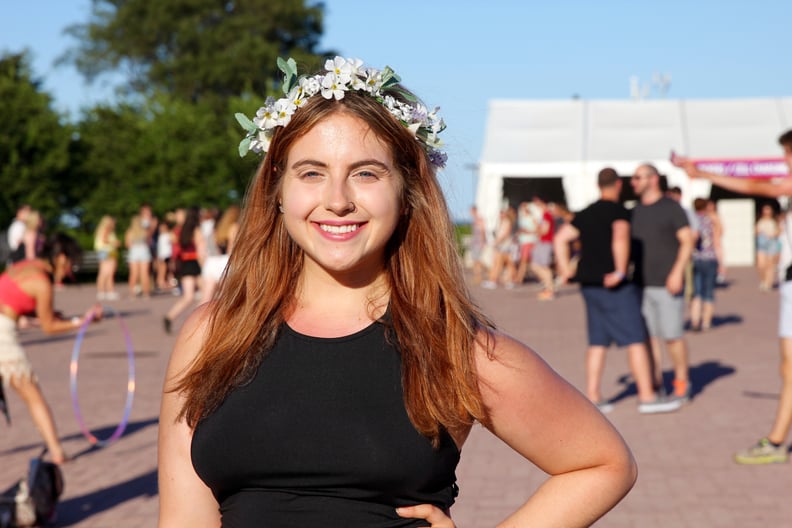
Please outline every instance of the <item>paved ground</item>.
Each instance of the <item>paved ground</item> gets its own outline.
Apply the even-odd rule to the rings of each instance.
[[[609,416],[628,441],[638,459],[640,474],[636,488],[596,527],[739,527],[792,526],[792,468],[788,465],[744,467],[731,462],[732,453],[767,433],[778,396],[777,293],[759,294],[754,273],[749,269],[732,269],[728,288],[718,290],[716,327],[707,333],[688,335],[695,392],[694,401],[677,414],[645,417],[637,413],[634,389],[624,378],[628,371],[624,351],[612,350],[604,378],[605,393],[617,399],[616,408]],[[47,337],[35,328],[21,334],[54,412],[67,450],[79,457],[64,468],[66,487],[59,509],[58,526],[103,527],[154,527],[157,510],[156,453],[159,395],[168,355],[174,339],[162,333],[161,318],[175,298],[164,294],[149,300],[123,300],[112,303],[123,316],[133,338],[136,355],[136,394],[129,424],[121,439],[107,448],[92,450],[76,425],[69,390],[69,363],[75,336]],[[533,285],[510,291],[472,290],[482,306],[502,328],[530,344],[576,386],[582,386],[585,335],[582,303],[575,287],[568,287],[555,302],[537,302]],[[458,474],[461,494],[453,511],[458,526],[470,528],[491,527],[521,503],[542,481],[545,475],[482,429],[477,427],[466,444]],[[88,426],[99,438],[111,435],[123,412],[127,370],[124,340],[114,319],[91,327],[81,350],[79,400]],[[39,451],[38,435],[16,394],[8,394],[13,423],[11,428],[0,422],[0,489],[8,488],[25,472],[27,461]],[[87,285],[68,287],[55,298],[58,308],[69,315],[81,313],[93,300],[94,288]]]

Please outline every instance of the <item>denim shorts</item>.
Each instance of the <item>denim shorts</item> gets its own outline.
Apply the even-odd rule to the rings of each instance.
[[[646,341],[645,325],[640,308],[640,291],[634,284],[623,284],[617,288],[611,289],[601,286],[580,286],[586,308],[589,346],[609,346],[614,342],[621,347]]]

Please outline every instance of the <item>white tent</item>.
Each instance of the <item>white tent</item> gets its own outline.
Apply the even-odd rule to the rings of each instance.
[[[698,196],[709,196],[710,184],[704,181],[691,181],[669,161],[671,151],[698,159],[778,158],[781,154],[776,140],[781,132],[792,127],[792,97],[778,98],[717,99],[569,100],[494,100],[490,102],[483,149],[479,167],[476,202],[489,227],[494,227],[500,209],[507,198],[504,194],[505,180],[560,178],[568,207],[573,211],[581,209],[597,198],[596,175],[603,167],[610,166],[623,175],[630,175],[641,162],[650,162],[668,177],[669,184],[681,187],[686,201]]]

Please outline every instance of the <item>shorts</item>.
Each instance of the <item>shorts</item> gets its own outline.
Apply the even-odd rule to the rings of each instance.
[[[532,263],[542,267],[550,267],[552,263],[553,251],[552,243],[540,241],[534,246],[532,256]]]
[[[664,287],[650,286],[643,288],[642,311],[647,327],[650,336],[670,340],[680,339],[683,335],[684,329],[684,293],[673,295]]]
[[[176,273],[179,278],[187,276],[192,276],[197,277],[201,275],[201,266],[197,260],[189,260],[183,261],[179,260],[177,264],[177,268]]]
[[[779,285],[780,301],[779,326],[779,338],[792,338],[792,281],[784,281]]]
[[[218,282],[221,278],[222,274],[226,267],[229,257],[229,255],[219,255],[209,256],[205,261],[201,269],[201,274],[202,278]]]
[[[606,288],[602,286],[581,286],[581,293],[584,298],[586,309],[589,346],[601,346],[608,347],[614,342],[621,348],[632,344],[645,342],[647,335],[643,318],[640,309],[641,302],[639,289],[635,285],[627,283],[613,289]]]
[[[8,387],[11,379],[15,377],[21,377],[30,380],[36,380],[30,361],[21,346],[18,340],[17,333],[16,322],[4,314],[0,314],[0,376],[4,387]]]
[[[757,249],[756,247],[757,252],[763,253],[772,256],[779,255],[781,248],[781,244],[778,238],[772,238],[762,234],[759,234],[756,239]]]
[[[144,243],[136,243],[131,245],[128,252],[127,257],[127,262],[149,262],[152,260],[150,248]]]

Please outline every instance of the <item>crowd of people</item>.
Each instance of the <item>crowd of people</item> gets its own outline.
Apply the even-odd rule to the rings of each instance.
[[[586,395],[605,413],[614,407],[602,396],[600,386],[607,348],[614,344],[627,349],[630,369],[637,388],[640,413],[672,412],[691,399],[693,392],[685,330],[702,333],[713,329],[716,287],[725,281],[724,228],[714,200],[700,196],[692,200],[692,208],[683,207],[680,187],[664,188],[664,180],[655,166],[647,163],[638,166],[629,181],[637,201],[630,212],[620,204],[622,181],[614,169],[605,167],[597,176],[601,199],[558,225],[554,237],[554,285],[574,281],[579,283],[586,310],[589,344],[586,354]],[[792,426],[792,271],[792,238],[785,213],[780,212],[777,199],[791,194],[792,178],[782,179],[783,183],[706,173],[684,157],[672,160],[692,178],[705,178],[728,190],[769,199],[759,203],[754,231],[759,291],[781,290],[780,334],[782,387],[777,415],[769,434],[756,444],[735,454],[735,462],[746,464],[785,462],[789,458],[784,443]],[[534,259],[542,225],[541,207],[530,214],[531,209],[520,203],[518,215],[512,207],[505,208],[491,237],[475,207],[471,211],[472,234],[469,252],[474,271],[474,282],[487,289],[495,289],[500,281],[509,289],[522,282],[516,270],[527,253]],[[792,130],[778,138],[788,167],[792,173]],[[670,387],[666,387],[662,367],[666,353],[674,372]],[[535,270],[541,288],[539,299],[553,299],[546,293],[548,280]]]

